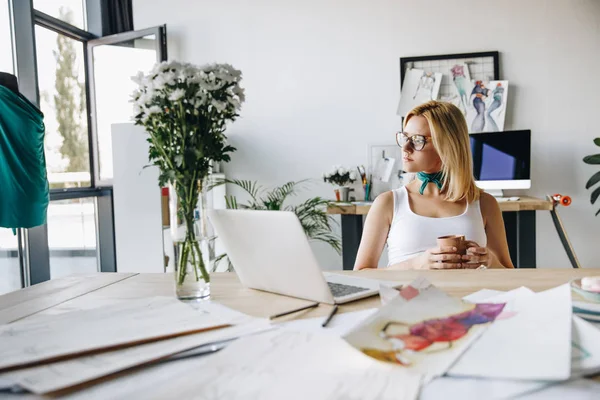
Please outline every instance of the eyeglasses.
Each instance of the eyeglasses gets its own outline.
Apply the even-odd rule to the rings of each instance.
[[[421,151],[425,146],[427,142],[431,140],[431,138],[421,135],[417,135],[409,136],[402,132],[396,132],[396,141],[399,147],[403,148],[407,146],[410,141],[412,148],[416,151]]]

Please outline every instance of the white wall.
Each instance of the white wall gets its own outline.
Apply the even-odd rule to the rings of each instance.
[[[201,64],[208,62],[227,62],[242,70],[247,94],[241,118],[228,130],[232,144],[239,149],[225,170],[230,177],[256,179],[265,184],[280,184],[286,181],[318,176],[333,163],[353,165],[366,164],[368,143],[393,143],[393,132],[399,128],[400,120],[395,114],[399,89],[399,57],[496,50],[500,51],[500,77],[511,82],[506,129],[532,129],[532,189],[527,193],[537,196],[557,192],[570,194],[574,200],[573,206],[559,210],[583,267],[600,267],[600,217],[594,218],[595,207],[591,207],[585,183],[596,169],[582,163],[583,156],[598,152],[591,139],[600,135],[597,117],[600,107],[600,80],[596,77],[600,59],[600,0],[502,0],[493,2],[464,0],[401,1],[383,0],[251,0],[189,1],[183,0],[133,0],[136,29],[167,23],[170,57]],[[537,253],[539,267],[568,267],[569,263],[553,227],[549,213],[537,212]],[[323,267],[341,268],[341,257],[319,245],[318,255]],[[331,188],[318,182],[306,195],[332,196]]]

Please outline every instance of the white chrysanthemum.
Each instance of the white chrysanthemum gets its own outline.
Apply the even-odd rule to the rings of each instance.
[[[175,85],[176,83],[177,74],[173,72],[166,72],[162,75],[162,79],[163,79],[165,84],[168,85]]]
[[[157,106],[158,105],[153,105],[148,108],[147,112],[149,115],[154,114],[160,114],[162,111],[161,107]]]
[[[346,172],[345,168],[341,167],[340,167],[337,172],[338,172],[339,175],[344,175]]]
[[[133,113],[135,117],[143,112],[143,108],[137,103],[134,103],[133,106]]]
[[[354,171],[353,171],[349,173],[349,178],[350,180],[354,180],[356,179],[356,175]]]
[[[218,110],[216,111],[222,112],[226,109],[227,105],[226,103],[216,100],[212,100],[211,104]]]
[[[181,89],[176,89],[172,91],[168,98],[171,101],[178,101],[182,99],[185,95],[185,90]]]
[[[139,71],[135,76],[131,77],[131,80],[136,83],[136,84],[141,85],[144,78],[145,77],[143,72],[141,71]]]

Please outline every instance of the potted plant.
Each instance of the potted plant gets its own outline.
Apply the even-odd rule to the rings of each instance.
[[[600,165],[600,154],[595,154],[587,156],[582,160],[587,164],[594,165]],[[600,181],[600,171],[598,171],[589,179],[586,185],[586,189],[590,189]],[[590,200],[593,205],[600,196],[600,187],[596,187],[591,194]],[[600,147],[600,138],[595,138],[594,141],[595,145]],[[595,215],[597,216],[600,214],[600,210],[598,210]]]
[[[291,211],[296,214],[309,240],[324,242],[333,248],[336,252],[341,253],[341,241],[332,231],[332,224],[336,223],[332,216],[326,214],[326,207],[331,202],[318,196],[295,205],[286,204],[289,197],[295,195],[297,191],[305,181],[289,182],[281,186],[276,187],[270,190],[258,185],[256,181],[228,179],[219,179],[210,188],[225,184],[232,184],[242,189],[249,197],[248,202],[240,203],[235,195],[226,195],[226,208],[231,209],[250,209],[254,210]],[[223,254],[216,258],[215,264],[227,256]],[[228,271],[233,267],[229,265]]]
[[[212,163],[230,161],[230,153],[236,149],[226,143],[225,126],[236,119],[244,99],[244,91],[240,86],[241,72],[226,64],[213,64],[200,67],[187,63],[173,61],[159,63],[147,74],[140,73],[132,79],[139,85],[133,94],[135,124],[143,126],[148,134],[150,163],[160,168],[159,183],[161,187],[169,185],[171,233],[175,247],[175,272],[177,296],[183,299],[210,297],[210,283],[208,250],[211,240],[205,208],[206,182]]]
[[[332,168],[332,170],[323,174],[323,180],[338,187],[334,189],[337,201],[349,201],[349,194],[350,188],[346,185],[353,183],[356,179],[356,173],[349,169],[342,166],[337,165]]]

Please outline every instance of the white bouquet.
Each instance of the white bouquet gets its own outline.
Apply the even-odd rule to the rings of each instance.
[[[356,179],[356,172],[342,166],[337,165],[332,168],[332,170],[323,174],[324,182],[328,182],[341,187],[346,185],[349,183],[353,183]]]

